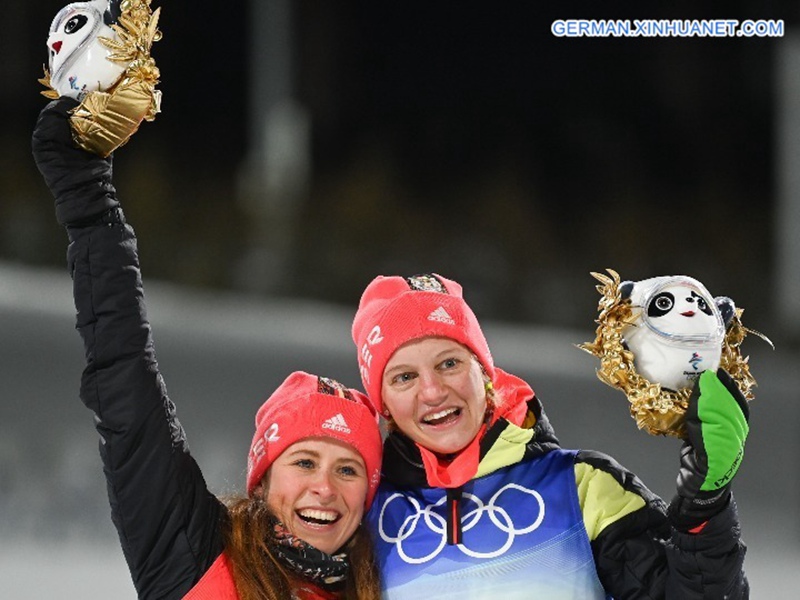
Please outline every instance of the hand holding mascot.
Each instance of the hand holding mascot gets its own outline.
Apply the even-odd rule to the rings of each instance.
[[[48,88],[43,94],[50,99],[69,98],[80,104],[71,108],[70,123],[74,140],[83,149],[105,158],[127,142],[144,120],[152,121],[160,110],[161,93],[155,89],[159,79],[159,71],[150,53],[152,44],[161,37],[158,25],[160,10],[150,11],[150,0],[91,0],[69,4],[59,11],[52,22],[47,42],[49,63],[40,82]]]
[[[742,309],[738,309],[729,297],[712,297],[701,281],[685,276],[656,277],[636,282],[621,281],[617,273],[609,269],[610,277],[594,272],[601,296],[596,340],[579,346],[602,360],[597,375],[604,383],[624,392],[630,403],[631,414],[639,427],[654,435],[668,435],[683,439],[676,497],[669,508],[675,527],[687,531],[700,526],[729,502],[731,482],[741,463],[749,427],[749,407],[755,381],[750,373],[748,359],[740,354],[740,346],[748,330],[741,323]]]

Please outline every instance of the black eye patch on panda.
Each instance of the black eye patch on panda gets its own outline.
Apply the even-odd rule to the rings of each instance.
[[[711,308],[703,297],[693,291],[692,290],[691,295],[696,301],[698,309],[704,313],[710,316],[713,314],[712,308]]]
[[[64,27],[65,33],[70,34],[74,33],[80,30],[88,21],[88,16],[80,14],[74,16],[68,20]]]
[[[674,305],[675,301],[673,294],[669,292],[661,292],[652,299],[648,306],[647,313],[649,317],[660,317],[665,315],[670,312]]]

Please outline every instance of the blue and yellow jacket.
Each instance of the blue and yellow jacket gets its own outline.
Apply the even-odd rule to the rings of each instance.
[[[476,475],[461,487],[446,489],[429,486],[420,452],[412,440],[394,431],[385,442],[383,481],[367,519],[374,536],[387,599],[420,598],[529,598],[568,599],[615,598],[747,598],[748,586],[742,568],[745,549],[740,539],[734,502],[708,522],[700,534],[683,533],[670,526],[665,503],[611,457],[594,451],[561,449],[538,399],[531,392],[524,421],[519,426],[499,417],[480,439],[480,460]]]

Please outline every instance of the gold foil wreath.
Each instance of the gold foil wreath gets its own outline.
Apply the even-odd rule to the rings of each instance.
[[[72,112],[70,122],[75,142],[84,149],[105,157],[127,142],[137,130],[143,120],[152,121],[160,110],[161,92],[155,88],[159,81],[160,74],[154,60],[150,55],[152,44],[161,39],[158,23],[160,8],[152,12],[150,6],[151,0],[122,0],[119,22],[111,25],[119,40],[101,37],[99,41],[111,51],[108,60],[128,65],[118,80],[106,91],[89,92]],[[45,67],[45,76],[38,81],[49,89],[41,93],[51,99],[59,98],[58,93],[50,86],[50,75]]]
[[[595,287],[601,295],[598,305],[599,314],[595,340],[577,346],[600,359],[600,366],[596,372],[599,379],[608,385],[624,392],[630,404],[630,412],[638,427],[653,435],[662,435],[686,438],[684,419],[691,391],[687,389],[676,391],[663,388],[657,383],[651,382],[636,372],[633,353],[624,346],[622,333],[625,328],[634,324],[642,307],[633,306],[630,299],[622,299],[619,274],[611,269],[606,269],[610,276],[594,272],[590,274],[601,283]],[[753,399],[752,389],[757,384],[750,372],[748,358],[741,355],[740,346],[749,331],[772,343],[760,333],[746,329],[741,322],[742,309],[737,308],[724,338],[719,366],[728,372],[748,402]]]

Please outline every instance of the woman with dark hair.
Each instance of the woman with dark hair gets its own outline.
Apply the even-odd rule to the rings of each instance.
[[[247,497],[227,499],[221,528],[223,551],[185,598],[192,600],[223,597],[220,592],[229,589],[233,580],[239,600],[270,598],[329,599],[347,598],[362,599],[379,597],[378,578],[369,534],[361,524],[364,511],[371,503],[377,488],[380,465],[380,437],[374,413],[368,409],[363,395],[330,379],[294,371],[275,391],[256,413],[256,429],[248,458]]]
[[[376,414],[363,395],[332,380],[300,372],[292,373],[257,411],[254,437],[248,457],[247,496],[222,502],[209,491],[190,450],[159,370],[146,313],[134,231],[126,222],[112,182],[111,161],[78,148],[73,141],[68,118],[77,101],[65,97],[50,103],[41,113],[33,135],[33,156],[56,202],[56,217],[69,236],[68,265],[73,279],[78,328],[85,345],[86,364],[79,393],[84,404],[94,412],[113,519],[139,598],[158,600],[187,598],[191,600],[318,599],[376,600],[381,593],[369,535],[361,524],[362,516],[373,500],[380,474],[381,441]]]

